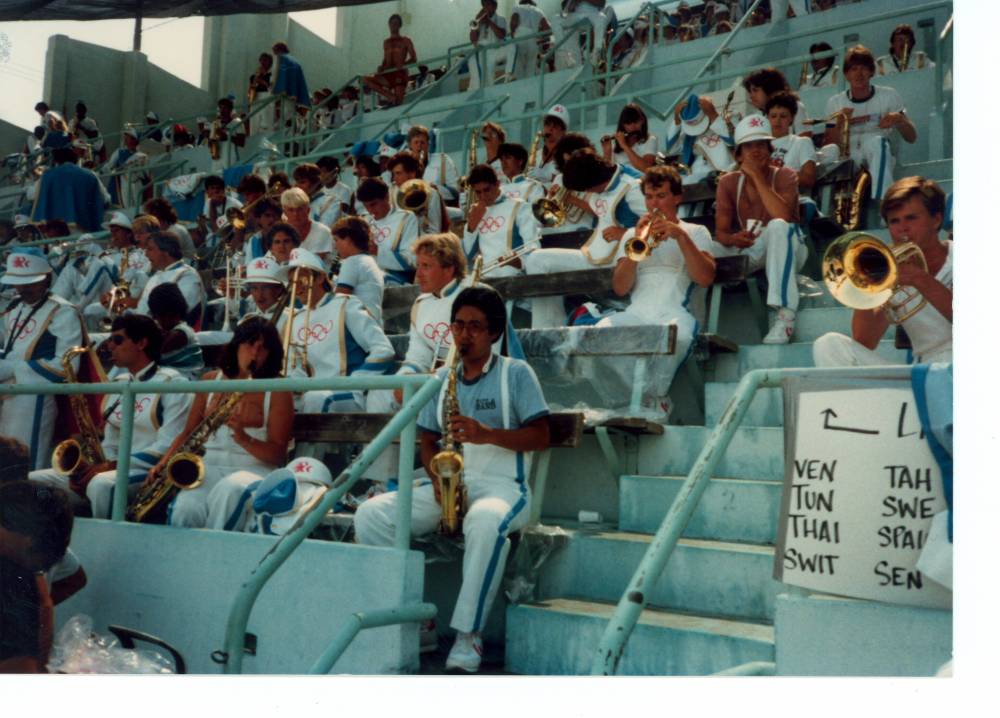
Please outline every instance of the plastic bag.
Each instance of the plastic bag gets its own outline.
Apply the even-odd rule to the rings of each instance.
[[[565,546],[569,539],[569,533],[560,527],[539,524],[526,529],[522,532],[519,546],[506,572],[504,583],[504,591],[509,603],[522,603],[537,600],[537,586],[540,569],[553,552]]]
[[[115,637],[98,634],[93,631],[93,618],[83,614],[77,614],[68,620],[56,636],[47,669],[54,673],[83,674],[156,674],[173,673],[173,660],[154,650],[132,650],[121,647]]]

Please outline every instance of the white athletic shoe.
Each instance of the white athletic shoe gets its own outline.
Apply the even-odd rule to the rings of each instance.
[[[794,332],[796,313],[791,310],[782,308],[778,310],[777,316],[769,331],[762,341],[763,344],[788,344]]]
[[[482,639],[480,633],[468,633],[458,632],[453,646],[446,661],[446,670],[459,669],[469,673],[476,673],[481,665],[483,649]]]

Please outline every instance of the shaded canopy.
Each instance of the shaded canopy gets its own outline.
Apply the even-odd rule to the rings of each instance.
[[[147,0],[0,0],[0,21],[35,20],[82,20],[131,19],[141,12],[143,17],[183,17],[195,15],[212,16],[247,13],[281,13],[320,9],[329,7],[374,4],[385,0]]]

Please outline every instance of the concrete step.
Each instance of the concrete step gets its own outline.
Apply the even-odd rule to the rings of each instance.
[[[853,309],[839,305],[834,307],[808,308],[803,308],[797,313],[794,340],[798,342],[812,342],[824,334],[831,332],[838,332],[850,335]]]
[[[757,391],[743,419],[743,426],[783,426],[783,391],[779,388],[764,388]],[[739,382],[707,382],[705,386],[705,426],[713,426],[717,424],[733,396]]]
[[[951,180],[954,176],[954,167],[952,158],[933,160],[904,164],[897,167],[895,174],[897,178],[913,176],[921,176],[939,183],[943,180]]]
[[[707,675],[752,661],[774,661],[774,632],[770,625],[647,609],[642,614],[625,648],[618,672],[622,675]],[[588,675],[602,634],[613,613],[614,605],[561,598],[534,604],[508,606],[506,648],[506,667],[509,672],[530,675]]]
[[[814,367],[812,354],[813,342],[793,342],[786,345],[742,345],[736,353],[715,356],[714,373],[711,378],[715,381],[736,381],[749,371],[755,369],[802,367]],[[881,340],[877,351],[888,363],[906,364],[906,351],[896,349],[892,337]]]
[[[766,544],[772,544],[776,537],[782,487],[781,482],[712,478],[682,535],[687,538]],[[682,486],[686,477],[670,476],[641,476],[630,475],[621,477],[619,487],[620,500],[619,526],[622,531],[637,532],[649,534],[655,533]]]
[[[737,429],[727,449],[712,475],[716,477],[779,481],[784,477],[783,429],[775,427],[750,427],[744,426]],[[642,444],[637,469],[634,473],[653,476],[686,476],[705,444],[711,432],[711,428],[691,426],[669,426],[663,437]]]
[[[772,546],[696,539],[680,539],[664,572],[656,583],[643,588],[650,606],[661,609],[760,621],[773,620],[775,596],[782,585],[772,579],[774,550]],[[538,595],[543,598],[569,596],[615,603],[621,597],[652,540],[652,535],[614,531],[604,532],[573,531],[567,546],[550,556],[541,574]]]

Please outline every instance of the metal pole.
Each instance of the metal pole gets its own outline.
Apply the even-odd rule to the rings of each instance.
[[[142,10],[143,6],[143,0],[137,0],[136,7],[135,20],[133,38],[133,45],[132,49],[135,53],[141,51],[142,22],[143,20]]]
[[[115,489],[111,517],[113,521],[124,521],[128,499],[129,474],[134,420],[134,391],[130,380],[122,392],[120,402],[122,408],[117,461]]]
[[[410,542],[412,511],[413,474],[416,434],[416,421],[408,423],[401,433],[399,457],[397,514],[395,538],[395,547],[404,551],[409,550]],[[413,394],[413,388],[409,386],[403,388],[403,406],[407,405],[411,401]]]
[[[437,615],[436,605],[428,603],[420,603],[388,609],[379,609],[368,612],[359,612],[351,615],[330,646],[309,670],[308,673],[314,675],[325,675],[330,671],[359,632],[364,629],[397,624],[428,621]]]

